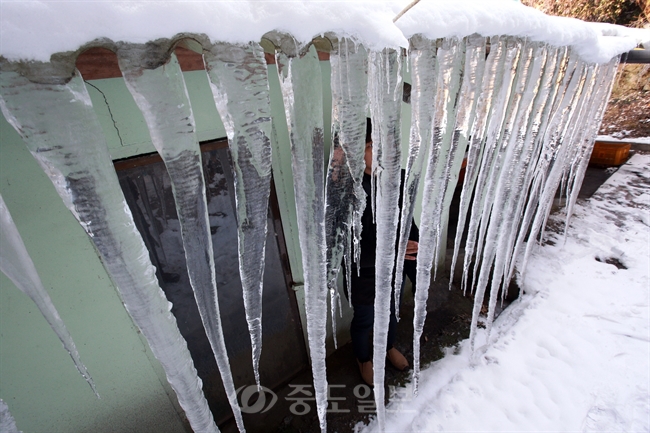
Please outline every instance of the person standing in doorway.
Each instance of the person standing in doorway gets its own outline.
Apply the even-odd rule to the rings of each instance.
[[[372,138],[371,134],[372,128],[370,119],[367,119],[365,158],[366,167],[363,179],[363,187],[366,193],[366,205],[362,218],[362,229],[360,245],[361,251],[359,263],[353,266],[351,274],[351,301],[353,308],[353,317],[350,328],[353,350],[363,379],[367,384],[372,385],[373,381],[372,349],[370,339],[374,322],[375,272],[375,255],[377,239],[376,226],[373,220],[371,200]],[[397,328],[397,322],[395,312],[396,307],[393,293],[391,299],[391,310],[387,342],[387,358],[394,367],[399,370],[406,370],[409,366],[408,360],[394,346]],[[414,221],[411,226],[405,259],[404,272],[413,283],[415,280],[415,256],[418,250],[418,237],[419,233]],[[399,276],[395,281],[401,285],[405,276]],[[402,184],[404,181],[404,171],[402,171]]]

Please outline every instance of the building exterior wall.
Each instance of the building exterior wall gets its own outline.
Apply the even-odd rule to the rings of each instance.
[[[146,342],[129,317],[89,238],[59,197],[54,188],[18,135],[3,117],[0,121],[0,189],[42,280],[62,318],[69,330],[102,398],[97,400],[54,333],[31,300],[19,290],[5,275],[0,273],[0,396],[8,405],[20,430],[32,432],[131,431],[146,432],[182,432],[186,428],[182,411],[158,361],[154,358]],[[90,80],[87,87],[104,132],[113,160],[155,152],[142,116],[121,78]],[[305,333],[304,292],[291,167],[290,143],[275,64],[269,66],[272,113],[274,121],[273,163],[274,177],[290,264]],[[199,141],[221,138],[226,135],[215,106],[205,71],[191,71],[184,74],[195,117]],[[331,103],[329,61],[322,61],[322,66],[327,153],[329,152]],[[338,340],[340,344],[349,339],[348,327],[352,311],[344,304],[344,317],[338,322]],[[330,325],[327,349],[333,350]]]
[[[0,122],[0,191],[18,228],[46,289],[73,338],[84,363],[95,381],[101,399],[96,399],[91,389],[76,369],[70,357],[34,303],[13,284],[4,274],[0,273],[0,396],[7,404],[20,430],[37,433],[97,431],[134,432],[185,432],[182,413],[158,363],[128,315],[89,238],[68,209],[64,205],[53,186],[12,127],[2,118]]]

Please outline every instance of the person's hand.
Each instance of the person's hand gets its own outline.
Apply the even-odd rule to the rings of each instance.
[[[409,240],[408,240],[406,249],[405,260],[416,260],[416,256],[415,255],[417,254],[419,245],[417,241]]]

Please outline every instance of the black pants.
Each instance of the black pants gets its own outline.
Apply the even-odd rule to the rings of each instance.
[[[354,315],[351,323],[350,330],[354,354],[361,363],[372,360],[372,346],[370,338],[373,331],[374,321],[374,302],[375,280],[374,268],[370,271],[363,269],[358,277],[355,270],[352,271],[351,287],[352,297],[352,303]],[[390,316],[389,323],[386,350],[392,348],[395,341],[397,328],[397,321],[395,313],[395,305],[394,294],[391,294]]]

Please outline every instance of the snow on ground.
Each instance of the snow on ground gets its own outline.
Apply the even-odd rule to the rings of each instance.
[[[409,391],[398,393],[389,406],[386,432],[473,431],[607,431],[650,432],[650,305],[650,155],[636,155],[607,181],[592,198],[578,206],[565,243],[562,234],[548,233],[549,243],[537,249],[531,259],[523,282],[524,296],[505,310],[495,322],[489,345],[485,345],[486,338],[484,330],[475,357],[470,356],[467,340],[422,373],[420,396],[413,398]],[[562,214],[553,219],[551,226],[561,226]],[[358,431],[372,431],[375,425],[357,427]],[[607,261],[623,264],[628,269],[620,269]]]
[[[639,144],[650,144],[650,137],[642,137],[626,138],[626,131],[622,131],[613,135],[598,135],[596,139],[598,141],[613,142],[617,142]]]

